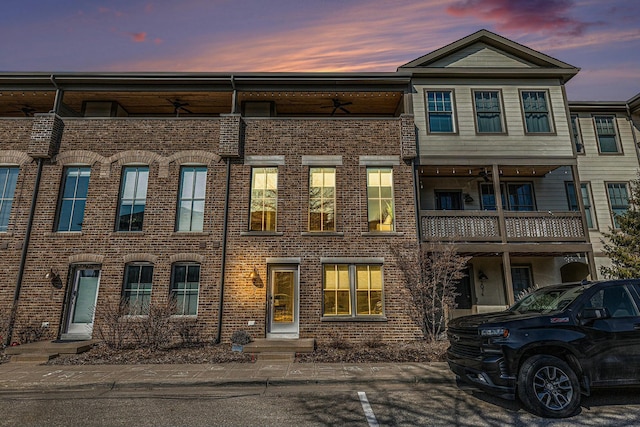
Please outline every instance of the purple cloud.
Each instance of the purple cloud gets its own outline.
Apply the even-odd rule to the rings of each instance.
[[[485,21],[493,22],[498,30],[515,30],[539,33],[551,32],[557,34],[572,35],[576,36],[582,35],[587,28],[593,24],[576,19],[571,17],[569,12],[575,5],[574,0],[528,0],[524,1],[502,0],[461,0],[447,8],[447,13],[453,16],[473,16]]]

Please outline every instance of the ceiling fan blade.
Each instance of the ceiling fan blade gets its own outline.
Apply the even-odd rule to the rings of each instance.
[[[354,104],[351,102],[344,102],[346,103],[341,103],[340,106],[346,106]]]
[[[335,114],[338,107],[336,107],[334,108],[333,109],[331,113],[331,117],[332,116]]]
[[[350,114],[350,111],[341,106],[340,108],[339,106],[340,110],[341,110],[348,114]]]

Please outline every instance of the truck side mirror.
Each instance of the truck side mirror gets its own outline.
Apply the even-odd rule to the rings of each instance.
[[[607,319],[611,317],[609,312],[607,308],[601,307],[584,307],[580,314],[580,320],[583,325],[592,322],[596,320],[602,320]]]

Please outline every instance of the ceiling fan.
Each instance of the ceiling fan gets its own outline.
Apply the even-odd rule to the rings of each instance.
[[[166,100],[173,105],[174,109],[174,113],[176,117],[180,117],[179,116],[181,110],[188,113],[193,114],[193,112],[185,107],[189,105],[189,103],[187,102],[183,102],[178,99],[172,100],[168,98]]]
[[[351,103],[353,102],[342,102],[337,98],[333,98],[332,101],[333,105],[331,106],[323,106],[320,108],[333,108],[331,115],[332,116],[335,114],[338,109],[350,115],[350,111],[343,107],[353,104]]]
[[[29,107],[31,106],[24,104],[26,105],[19,106],[21,105],[15,106],[19,109],[15,111],[17,112],[21,112],[23,113],[25,117],[33,117],[33,113],[37,110],[35,108]]]

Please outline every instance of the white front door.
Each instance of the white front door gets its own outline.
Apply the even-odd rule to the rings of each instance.
[[[69,315],[67,323],[66,333],[62,333],[62,339],[92,339],[95,310],[98,294],[99,287],[100,269],[96,268],[82,268],[75,271],[74,281],[69,304]]]
[[[267,338],[298,338],[299,334],[299,291],[298,268],[297,264],[290,266],[272,266],[269,270],[268,315],[269,322],[267,334]]]

